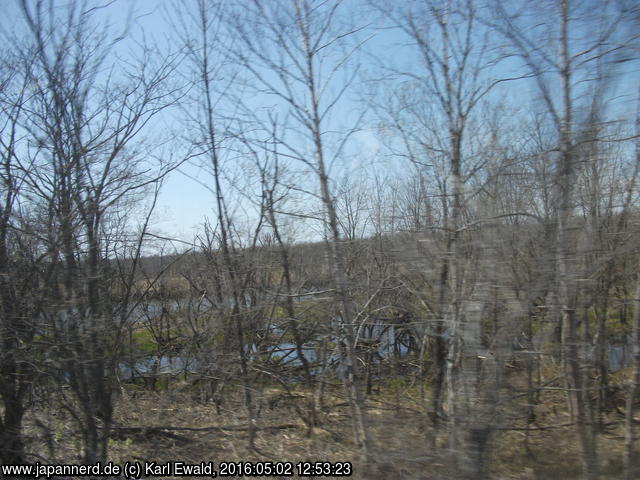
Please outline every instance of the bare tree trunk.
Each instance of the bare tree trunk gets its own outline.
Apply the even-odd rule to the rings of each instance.
[[[369,457],[371,448],[363,395],[360,390],[360,374],[357,362],[354,328],[357,317],[354,303],[351,297],[336,206],[331,191],[327,168],[324,118],[333,110],[353,80],[349,79],[337,92],[331,92],[335,74],[345,69],[349,58],[358,47],[346,49],[348,54],[339,49],[357,30],[335,33],[334,19],[340,3],[313,5],[309,0],[296,0],[292,2],[253,2],[250,20],[270,34],[257,37],[252,29],[247,27],[247,18],[233,20],[240,46],[232,52],[244,68],[252,74],[260,92],[269,94],[282,100],[288,112],[287,117],[296,124],[292,131],[303,132],[303,138],[309,142],[309,150],[313,155],[313,160],[300,152],[299,146],[289,143],[284,135],[278,138],[278,145],[287,150],[288,158],[295,158],[312,170],[318,181],[325,222],[329,236],[329,253],[336,299],[340,307],[341,331],[336,332],[343,342],[338,342],[346,369],[345,386],[351,408],[355,443],[360,447],[364,456]],[[339,147],[339,153],[349,137],[347,133]],[[267,124],[251,113],[252,120]],[[275,82],[270,81],[271,74],[279,79]],[[327,68],[327,62],[332,63],[332,68]]]
[[[24,450],[24,443],[22,437],[22,421],[25,413],[24,398],[24,388],[18,383],[17,379],[10,383],[4,378],[0,387],[0,395],[2,398],[4,409],[3,415],[0,419],[0,463],[5,464],[22,464],[25,462]],[[15,362],[10,362],[6,357],[3,361],[3,375],[6,377],[12,366],[15,368]]]
[[[572,142],[572,124],[573,118],[571,94],[572,83],[569,44],[569,0],[560,0],[560,45],[562,96],[563,111],[560,126],[560,153],[559,180],[560,206],[558,212],[557,265],[562,317],[561,323],[562,333],[562,358],[566,377],[569,408],[572,417],[576,422],[577,434],[582,453],[583,475],[589,479],[598,478],[598,463],[595,436],[588,421],[588,398],[582,384],[582,376],[578,349],[579,339],[577,334],[576,299],[575,271],[571,269],[569,227],[572,209],[573,186],[575,177],[574,155]]]
[[[304,419],[309,428],[309,433],[318,423],[318,414],[313,396],[314,386],[314,380],[309,361],[306,356],[303,349],[303,341],[298,326],[298,322],[293,301],[293,293],[290,266],[289,252],[280,233],[280,231],[275,213],[274,197],[273,193],[278,180],[277,177],[277,164],[273,188],[266,188],[266,192],[267,214],[279,247],[283,272],[283,278],[285,285],[285,301],[288,323],[293,335],[297,357],[301,361],[308,390],[308,409],[309,419]]]
[[[634,444],[636,440],[636,429],[635,425],[636,421],[634,417],[635,409],[635,405],[640,387],[640,275],[637,280],[637,285],[633,302],[634,310],[631,341],[633,366],[633,374],[626,402],[625,427],[624,473],[625,475],[625,480],[631,480],[637,477],[637,473],[638,467],[635,461],[634,448]]]
[[[239,357],[245,407],[248,415],[248,443],[250,449],[254,449],[256,427],[255,422],[255,410],[252,397],[252,388],[249,370],[247,348],[243,320],[243,313],[241,309],[242,294],[238,277],[237,266],[232,257],[233,242],[230,236],[230,220],[221,183],[221,170],[219,154],[218,134],[214,118],[215,110],[214,92],[212,82],[211,73],[213,68],[211,54],[213,40],[210,36],[211,20],[209,7],[204,0],[199,0],[197,18],[199,23],[198,28],[200,46],[198,51],[192,52],[195,56],[194,60],[202,86],[205,103],[205,120],[204,129],[207,152],[210,158],[214,184],[213,189],[216,201],[217,224],[220,231],[220,244],[225,272],[229,279],[232,291],[232,307],[231,316],[234,323]]]
[[[434,430],[432,440],[434,447],[440,424],[440,419],[444,416],[443,407],[443,402],[446,378],[447,376],[447,343],[444,338],[444,335],[446,326],[444,320],[446,309],[446,291],[448,286],[449,266],[449,258],[445,257],[442,262],[438,290],[438,304],[439,314],[441,318],[437,320],[432,350],[434,371],[431,386],[431,394],[430,411],[432,426]],[[451,235],[448,233],[447,251],[451,250]],[[448,220],[445,216],[445,225],[448,225]]]
[[[640,273],[636,279],[637,284],[633,302],[633,312],[631,341],[633,368],[633,376],[626,403],[625,432],[626,439],[625,443],[624,462],[625,480],[630,480],[636,477],[638,467],[634,461],[634,443],[636,439],[634,412],[636,400],[640,389]],[[628,183],[626,194],[625,206],[620,219],[620,228],[626,223],[626,218],[631,201],[638,174],[640,170],[640,137],[637,137],[635,143],[635,162],[633,178]],[[636,134],[640,133],[640,95],[636,113]]]
[[[341,305],[342,323],[346,345],[344,356],[346,363],[346,372],[345,383],[353,416],[354,436],[354,441],[362,450],[364,457],[368,459],[371,453],[371,445],[364,399],[361,390],[359,369],[355,349],[355,337],[354,333],[356,316],[352,300],[349,297],[346,272],[344,262],[335,206],[329,190],[329,183],[324,164],[322,141],[319,129],[315,127],[314,135],[316,150],[316,159],[322,197],[331,234],[330,249],[337,297]],[[320,122],[314,95],[314,124],[319,127]],[[314,78],[312,69],[308,78]]]
[[[344,357],[346,364],[346,372],[345,385],[348,395],[353,417],[354,441],[361,449],[364,456],[367,461],[372,451],[364,399],[361,391],[359,368],[355,350],[355,328],[356,312],[348,290],[348,283],[342,245],[334,200],[330,192],[329,180],[325,166],[324,151],[316,81],[316,73],[314,69],[315,51],[311,44],[309,18],[311,6],[307,1],[296,2],[296,19],[301,32],[305,55],[306,67],[305,78],[310,99],[310,128],[313,140],[317,175],[319,181],[321,194],[330,234],[329,244],[336,294],[341,306],[342,323],[346,345]]]

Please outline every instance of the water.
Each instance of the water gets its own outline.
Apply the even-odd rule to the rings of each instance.
[[[133,367],[129,364],[120,362],[119,366],[121,378],[125,380],[140,376],[159,375],[174,375],[186,372],[193,373],[197,372],[197,361],[187,356],[161,356],[151,355],[141,359],[137,359]]]
[[[359,345],[369,345],[369,348],[375,348],[375,354],[370,356],[374,363],[384,362],[393,357],[404,357],[410,352],[409,335],[420,336],[418,329],[405,326],[381,323],[364,325],[358,333]],[[121,376],[126,380],[136,376],[161,375],[167,374],[176,375],[185,372],[194,373],[198,372],[198,362],[192,357],[183,353],[170,356],[160,356],[152,355],[135,361],[134,365],[120,363]],[[295,344],[288,342],[283,342],[258,352],[255,344],[246,350],[254,359],[259,355],[267,355],[282,366],[298,370],[302,365]],[[607,348],[607,361],[609,370],[615,372],[630,364],[630,356],[629,339],[612,339]],[[183,302],[175,301],[164,305],[158,302],[153,302],[135,308],[132,316],[135,323],[141,323],[146,319],[161,315],[165,311],[174,312],[184,307]],[[303,354],[311,365],[313,374],[319,374],[325,367],[318,364],[319,353],[314,343],[301,346]],[[331,351],[326,361],[327,367],[339,377],[344,373],[345,367],[337,352]],[[198,310],[207,310],[212,307],[207,300],[192,306]],[[275,325],[271,325],[270,332],[277,336],[284,334],[283,329]],[[533,339],[532,349],[537,347],[541,340],[538,336]],[[336,339],[333,335],[326,339],[335,344]],[[514,344],[514,351],[522,349]],[[361,350],[358,355],[363,356],[366,354]]]

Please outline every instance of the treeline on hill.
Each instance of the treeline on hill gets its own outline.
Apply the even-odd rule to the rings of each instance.
[[[637,414],[640,380],[640,308],[638,179],[640,154],[637,78],[640,12],[635,2],[461,0],[384,2],[285,0],[222,2],[200,0],[164,5],[174,47],[164,50],[102,22],[102,5],[22,0],[13,4],[16,25],[5,26],[0,76],[0,465],[177,460],[349,460],[357,478],[465,478],[638,477]],[[212,216],[187,247],[154,230],[154,210],[169,174],[195,164],[212,194]],[[374,156],[369,173],[338,177],[368,156]],[[409,66],[398,64],[377,42],[398,45]],[[362,148],[362,129],[373,124],[376,150]],[[376,161],[395,172],[380,174]]]

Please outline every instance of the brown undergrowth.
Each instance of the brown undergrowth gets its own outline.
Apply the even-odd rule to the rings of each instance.
[[[355,479],[455,479],[451,472],[446,439],[443,434],[432,442],[428,420],[421,407],[416,385],[394,381],[375,391],[367,400],[368,414],[375,450],[366,463],[353,443],[349,409],[342,390],[337,386],[328,390],[321,425],[309,431],[293,404],[303,405],[306,392],[298,386],[293,397],[276,386],[265,386],[255,393],[259,415],[256,422],[257,432],[254,451],[248,449],[247,417],[239,393],[228,393],[218,415],[214,405],[196,402],[190,392],[174,390],[162,391],[124,390],[117,404],[114,429],[109,450],[110,460],[121,465],[128,461],[165,463],[175,461],[197,464],[201,462],[250,461],[290,462],[309,461],[352,462]],[[521,480],[560,478],[581,478],[579,452],[573,427],[564,425],[569,423],[564,392],[552,387],[543,392],[535,408],[536,419],[528,425],[518,417],[498,419],[489,450],[488,466],[491,478]],[[59,413],[54,418],[44,410],[35,410],[29,430],[34,451],[50,451],[56,462],[77,463],[81,446],[70,419]],[[621,474],[623,434],[621,413],[614,409],[603,418],[604,427],[598,438],[603,478],[619,478]],[[511,411],[518,412],[517,404]]]

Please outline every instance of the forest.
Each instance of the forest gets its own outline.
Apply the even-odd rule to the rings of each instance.
[[[167,0],[3,0],[0,65],[0,478],[350,477],[361,479],[635,479],[640,478],[640,30],[640,6],[636,0]],[[188,201],[205,213],[187,236],[162,224],[165,202]],[[209,204],[201,205],[196,189],[205,190]],[[179,198],[166,193],[177,183]]]

